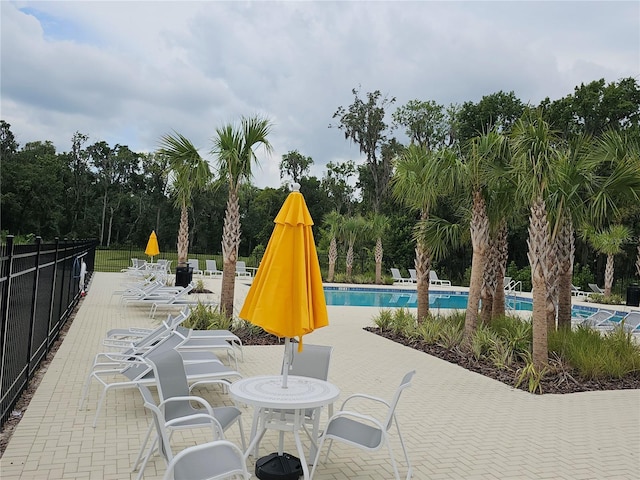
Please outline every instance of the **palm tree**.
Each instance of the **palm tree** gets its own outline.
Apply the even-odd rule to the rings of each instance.
[[[208,163],[202,159],[194,145],[184,136],[176,132],[172,135],[168,134],[161,137],[159,153],[167,158],[169,171],[173,181],[174,204],[181,210],[177,244],[179,265],[187,265],[189,234],[188,209],[192,203],[193,192],[206,186],[211,179],[211,172]]]
[[[445,155],[438,152],[428,152],[416,145],[410,145],[397,159],[395,165],[395,173],[392,181],[393,195],[400,202],[419,214],[419,222],[425,223],[429,218],[430,212],[435,206],[439,197],[444,194],[452,191],[455,177],[452,173],[459,169],[444,164],[456,159],[449,150]],[[417,279],[417,297],[418,301],[417,318],[420,323],[429,313],[429,275],[432,257],[431,247],[425,240],[425,236],[421,235],[419,226],[414,237],[416,241],[416,253],[415,264]]]
[[[328,256],[328,263],[329,261],[327,280],[329,282],[333,282],[335,273],[335,266],[338,258],[337,239],[340,238],[342,229],[343,217],[335,209],[324,216],[323,220],[325,225],[328,230],[328,234],[330,238],[330,242]]]
[[[364,219],[360,216],[350,217],[345,219],[342,225],[342,230],[347,242],[346,269],[346,278],[351,280],[354,257],[354,245],[357,238],[361,235],[366,232],[367,225]]]
[[[520,196],[530,207],[528,249],[528,256],[531,268],[533,305],[532,319],[533,335],[533,363],[535,368],[541,371],[548,361],[548,341],[547,306],[548,294],[547,281],[551,280],[548,270],[547,258],[551,244],[550,228],[547,212],[546,198],[551,175],[557,159],[556,142],[548,124],[539,113],[523,117],[516,122],[512,130],[511,136],[513,156],[513,177],[518,187]]]
[[[273,150],[267,138],[273,124],[267,119],[256,116],[251,118],[243,117],[238,125],[228,124],[217,129],[212,152],[216,157],[222,180],[227,182],[229,191],[223,228],[222,246],[223,262],[223,274],[221,290],[221,309],[228,316],[232,316],[233,312],[235,281],[235,272],[241,233],[239,198],[238,194],[240,186],[252,177],[252,165],[258,161],[253,148],[262,145],[269,154]]]
[[[611,296],[611,292],[614,278],[614,256],[623,252],[622,246],[631,237],[631,231],[628,227],[621,225],[610,225],[607,229],[591,234],[589,238],[592,245],[598,252],[607,256],[605,271],[604,290],[605,297]]]
[[[370,232],[376,243],[374,255],[376,264],[376,274],[375,284],[382,284],[382,270],[383,250],[382,237],[389,228],[390,224],[389,218],[383,215],[374,213],[371,217],[369,221]]]

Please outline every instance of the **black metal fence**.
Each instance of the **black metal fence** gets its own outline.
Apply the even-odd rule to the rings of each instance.
[[[43,243],[39,236],[34,244],[16,245],[12,236],[8,236],[6,243],[0,246],[0,426],[8,419],[15,404],[52,346],[80,298],[82,291],[94,269],[95,249],[97,244],[96,240],[78,241],[61,241],[57,239],[54,243]],[[81,289],[81,278],[85,281]]]

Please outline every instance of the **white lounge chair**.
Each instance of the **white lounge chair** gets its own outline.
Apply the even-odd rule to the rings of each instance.
[[[203,271],[199,269],[199,263],[198,259],[188,259],[188,266],[192,268],[193,269],[192,273],[195,275],[202,275]]]
[[[630,333],[640,333],[640,311],[629,312],[621,321],[622,328],[626,331]]]
[[[588,285],[589,287],[594,293],[603,294],[605,293],[603,289],[601,288],[596,284],[589,283]]]
[[[213,276],[222,276],[223,272],[222,271],[217,269],[217,265],[216,260],[212,260],[209,259],[205,260],[206,264],[206,268],[204,271],[204,275]]]
[[[450,281],[449,280],[445,280],[439,279],[437,274],[434,270],[430,270],[430,283],[431,285],[450,286],[452,285]]]
[[[416,269],[408,269],[410,276],[411,280],[413,283],[417,283],[417,273]]]
[[[410,386],[415,371],[410,371],[403,378],[391,402],[386,401],[380,398],[364,394],[357,394],[349,396],[343,403],[339,411],[332,415],[320,440],[310,477],[313,478],[324,442],[329,439],[329,447],[326,455],[325,462],[328,457],[334,440],[371,452],[377,451],[386,445],[390,456],[396,480],[401,480],[393,453],[392,447],[389,442],[389,430],[395,424],[398,435],[408,468],[407,479],[411,478],[412,468],[400,429],[395,415],[395,411],[402,391]],[[345,405],[353,399],[359,399],[364,406],[363,399],[374,403],[378,406],[382,405],[387,407],[387,412],[384,419],[377,418],[368,413],[364,413],[353,410],[345,410]]]
[[[611,320],[614,316],[613,312],[608,311],[604,310],[599,310],[594,313],[588,317],[583,320],[580,324],[584,326],[595,328],[600,327],[613,327],[619,323]]]
[[[582,290],[578,287],[572,284],[571,287],[571,295],[577,297],[583,298],[588,297],[589,293]]]
[[[177,334],[171,334],[139,355],[121,354],[117,365],[109,364],[103,369],[92,367],[84,386],[79,409],[83,408],[89,393],[91,381],[95,380],[102,385],[103,391],[99,398],[93,423],[94,428],[108,392],[114,389],[135,388],[139,385],[155,385],[155,379],[153,371],[145,357],[154,352],[177,348],[185,339]],[[215,361],[194,363],[185,365],[188,382],[193,383],[218,379],[227,379],[235,377],[241,377],[240,373],[224,365],[219,361]],[[113,362],[118,354],[112,354]]]
[[[252,277],[251,273],[247,270],[246,265],[244,261],[237,261],[236,264],[236,276],[241,277]]]
[[[411,279],[411,278],[402,277],[398,268],[391,268],[390,271],[391,269],[392,276],[394,283],[413,283]]]

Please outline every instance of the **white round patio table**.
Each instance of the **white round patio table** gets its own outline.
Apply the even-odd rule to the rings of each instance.
[[[245,459],[249,456],[254,447],[262,438],[267,429],[293,432],[305,479],[309,479],[309,472],[299,432],[303,424],[306,409],[319,408],[332,404],[340,395],[340,391],[338,387],[326,381],[308,377],[296,376],[289,375],[287,379],[287,388],[282,388],[282,375],[267,375],[243,378],[231,384],[229,391],[231,397],[238,402],[254,407],[254,424],[257,420],[261,428],[252,439],[245,453]],[[312,434],[312,453],[317,442],[319,415],[315,415],[316,420]],[[293,423],[280,413],[273,414],[270,408],[279,411],[288,410],[293,411]],[[257,416],[260,416],[259,422]]]

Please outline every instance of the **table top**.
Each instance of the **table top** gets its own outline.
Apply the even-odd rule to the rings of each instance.
[[[302,409],[319,407],[330,404],[338,398],[340,391],[338,387],[326,381],[308,377],[288,375],[287,388],[282,388],[282,375],[266,375],[240,379],[231,384],[229,391],[232,398],[243,403],[257,407],[287,409]]]

